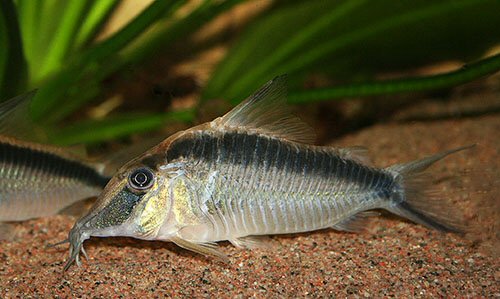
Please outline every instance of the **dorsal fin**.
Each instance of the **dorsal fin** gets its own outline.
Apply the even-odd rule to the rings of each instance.
[[[36,95],[36,90],[23,94],[8,100],[0,104],[0,134],[24,140],[43,142],[46,138],[43,135],[40,128],[36,126],[30,117],[29,109],[32,98]]]
[[[239,128],[262,134],[302,143],[313,143],[315,139],[315,135],[313,129],[303,122],[297,117],[291,114],[290,108],[286,103],[286,76],[284,75],[275,78],[267,83],[256,92],[225,115],[213,121],[212,124],[216,129]]]
[[[342,148],[338,149],[338,152],[341,157],[344,158],[350,159],[364,165],[368,165],[368,166],[372,165],[371,159],[369,158],[368,154],[368,150],[366,147],[362,146],[352,146],[350,147]]]

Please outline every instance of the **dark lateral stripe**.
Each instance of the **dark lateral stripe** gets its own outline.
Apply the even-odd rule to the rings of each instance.
[[[343,179],[370,188],[374,183],[378,183],[380,187],[390,187],[393,183],[393,178],[384,172],[361,165],[351,160],[344,160],[332,152],[316,150],[303,146],[294,145],[264,136],[231,132],[218,136],[214,136],[207,132],[202,132],[188,138],[183,138],[173,142],[167,153],[168,162],[181,158],[200,159],[208,163],[226,163],[239,164],[245,166],[256,164],[264,169],[276,168],[282,170],[299,173],[306,175],[317,175],[329,178]]]
[[[0,163],[6,167],[5,164],[10,164],[15,166],[13,167],[24,167],[58,177],[62,177],[76,179],[88,185],[102,188],[106,185],[110,178],[102,175],[92,168],[82,163],[64,158],[52,153],[42,151],[6,143],[0,142]]]

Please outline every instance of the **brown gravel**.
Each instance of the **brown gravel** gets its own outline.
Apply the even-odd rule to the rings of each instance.
[[[394,217],[379,217],[373,221],[368,232],[360,234],[341,233],[331,230],[296,235],[272,237],[271,249],[250,251],[237,250],[227,243],[222,243],[222,250],[229,255],[231,263],[227,265],[193,254],[168,243],[142,241],[124,238],[90,239],[84,245],[91,260],[83,262],[82,268],[74,266],[64,274],[62,268],[67,255],[67,247],[46,249],[45,245],[65,238],[75,219],[68,216],[59,216],[30,221],[20,224],[18,241],[0,243],[0,298],[35,296],[33,297],[165,297],[281,297],[354,296],[365,297],[396,296],[400,297],[469,296],[500,297],[500,264],[497,251],[500,207],[498,199],[499,190],[500,115],[493,115],[468,119],[425,122],[381,124],[335,141],[335,145],[364,145],[370,148],[371,155],[376,164],[382,166],[409,160],[465,144],[478,143],[477,148],[448,158],[432,168],[440,188],[452,203],[462,208],[468,221],[478,224],[479,230],[472,236],[464,238],[449,234],[442,234]]]

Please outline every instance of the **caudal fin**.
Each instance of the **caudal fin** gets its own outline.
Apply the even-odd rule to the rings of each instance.
[[[397,164],[386,169],[394,174],[398,185],[392,195],[389,205],[384,208],[398,215],[425,226],[445,232],[465,233],[465,226],[461,214],[454,208],[438,197],[436,193],[429,189],[429,176],[424,172],[429,166],[451,154],[474,147],[476,145],[470,145],[450,150],[422,159],[403,164]]]

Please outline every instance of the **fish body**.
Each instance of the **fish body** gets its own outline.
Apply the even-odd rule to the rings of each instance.
[[[105,174],[105,163],[91,162],[81,155],[74,153],[70,149],[43,144],[38,139],[39,128],[32,123],[27,116],[30,102],[36,92],[32,92],[17,97],[0,104],[0,226],[0,239],[7,238],[12,231],[6,228],[1,222],[20,221],[43,216],[53,215],[76,202],[91,197],[98,195],[109,180],[109,176]]]
[[[358,148],[337,149],[309,144],[313,136],[310,129],[290,114],[284,105],[284,82],[281,76],[267,84],[248,99],[225,115],[210,122],[173,135],[149,151],[124,165],[111,180],[90,212],[75,223],[69,234],[70,258],[65,269],[75,260],[78,264],[83,241],[91,236],[128,236],[142,239],[171,241],[182,247],[201,253],[226,258],[216,247],[215,241],[227,240],[239,247],[254,247],[260,244],[254,236],[303,232],[331,227],[339,230],[358,231],[363,228],[366,217],[373,214],[370,210],[382,208],[430,227],[449,232],[460,232],[461,222],[452,209],[443,209],[443,204],[425,196],[423,185],[419,185],[422,171],[438,160],[465,147],[448,151],[420,160],[381,169],[369,166]]]
[[[172,227],[183,227],[177,233],[181,238],[196,242],[209,242],[227,240],[239,245],[244,243],[243,238],[248,236],[305,232],[334,226],[354,214],[379,207],[396,182],[390,172],[376,169],[346,158],[337,149],[295,143],[263,135],[236,131],[214,132],[201,129],[191,131],[176,139],[167,150],[166,160],[177,166],[173,169],[180,174],[169,184],[173,194],[172,213],[168,218],[172,219],[172,223],[164,223],[155,238],[167,239],[171,237]]]
[[[18,221],[55,214],[66,207],[80,200],[98,195],[108,181],[108,177],[102,174],[103,167],[99,164],[93,164],[85,161],[67,152],[61,148],[30,142],[18,140],[10,137],[0,136],[0,221]]]

